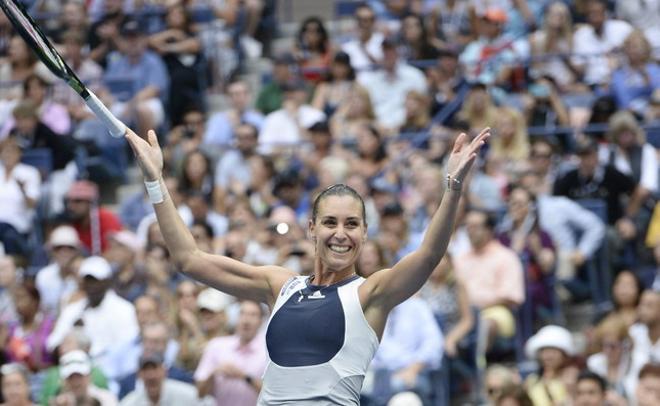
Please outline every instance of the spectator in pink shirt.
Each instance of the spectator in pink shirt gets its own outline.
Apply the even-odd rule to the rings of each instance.
[[[252,301],[243,301],[240,306],[240,312],[235,334],[230,336],[217,337],[209,342],[206,347],[194,376],[200,399],[211,392],[218,406],[248,406],[255,405],[262,384],[261,377],[265,370],[267,362],[265,339],[259,331],[265,316],[263,308],[257,303]]]
[[[504,246],[494,238],[494,231],[495,221],[487,212],[473,209],[468,212],[465,222],[467,233],[472,246],[471,250],[464,254],[457,257],[455,263],[457,278],[465,285],[471,304],[481,309],[481,316],[487,328],[488,344],[492,343],[496,337],[512,337],[515,332],[515,321],[512,311],[524,302],[525,296],[522,263],[514,251]]]

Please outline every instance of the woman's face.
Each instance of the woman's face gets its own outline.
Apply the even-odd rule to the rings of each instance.
[[[320,47],[322,39],[321,28],[317,22],[308,22],[303,29],[303,33],[302,38],[305,45],[312,49],[316,49]]]
[[[361,276],[366,277],[381,269],[382,265],[380,257],[377,246],[374,242],[366,242],[363,248],[359,258],[359,265]]]
[[[528,194],[524,190],[520,189],[514,189],[511,193],[509,197],[508,205],[509,213],[513,221],[522,221],[527,215],[529,211],[528,207],[530,202]]]
[[[18,372],[14,372],[2,376],[2,393],[7,405],[18,404],[28,404],[30,395],[28,383],[25,380],[22,374]]]
[[[63,10],[62,17],[64,22],[66,26],[70,27],[74,27],[81,26],[85,24],[85,13],[83,5],[72,1],[67,3],[63,6]]]
[[[343,80],[348,78],[349,72],[349,68],[346,64],[338,62],[333,62],[331,65],[331,69],[332,77],[336,80]]]
[[[511,141],[515,135],[516,126],[515,125],[515,120],[509,114],[500,115],[497,121],[496,133],[498,137],[505,141]]]
[[[357,133],[357,145],[358,151],[362,154],[366,156],[373,156],[376,152],[379,146],[379,139],[370,129],[363,125]]]
[[[0,161],[8,168],[13,167],[19,163],[22,155],[21,150],[17,143],[12,140],[6,140],[0,151]]]
[[[196,306],[197,295],[197,291],[196,287],[192,282],[188,281],[184,281],[178,285],[177,290],[177,297],[178,307],[181,309],[185,309],[196,312],[197,304]]]
[[[607,356],[608,360],[618,362],[622,352],[623,343],[616,334],[604,334],[601,340],[602,351]]]
[[[11,40],[9,45],[8,52],[9,58],[12,63],[17,63],[26,62],[29,58],[29,51],[24,41],[18,36],[14,36]]]
[[[422,109],[422,104],[418,97],[410,94],[406,96],[405,103],[405,108],[407,116],[414,116],[420,113]]]
[[[22,287],[18,287],[15,292],[14,296],[14,300],[17,312],[24,319],[32,319],[37,312],[39,304],[35,299],[31,297],[29,293]]]
[[[402,27],[404,39],[408,42],[416,42],[420,40],[422,35],[422,27],[420,23],[419,19],[414,16],[409,16],[404,19]]]
[[[554,2],[549,8],[546,15],[546,19],[548,27],[555,29],[561,28],[565,24],[567,15],[567,11],[564,4],[560,2]]]
[[[628,308],[635,307],[639,293],[638,287],[634,276],[628,271],[622,271],[617,277],[614,283],[613,290],[614,301],[618,306]]]
[[[323,198],[319,203],[317,216],[314,223],[310,221],[309,230],[315,244],[316,252],[322,263],[328,271],[343,271],[354,266],[358,259],[363,245],[366,240],[367,229],[363,217],[362,207],[360,201],[351,195],[330,195]]]
[[[184,29],[186,24],[185,11],[182,5],[178,5],[169,9],[166,18],[166,23],[169,28]]]
[[[201,153],[193,153],[190,157],[187,163],[186,168],[186,174],[190,180],[199,180],[203,179],[207,172],[208,168],[206,160]]]
[[[541,366],[545,369],[554,371],[558,371],[562,367],[565,360],[564,353],[560,350],[556,348],[550,347],[539,349],[538,356]]]
[[[646,61],[648,52],[648,45],[645,40],[643,36],[634,36],[627,41],[624,50],[625,53],[630,62],[637,63],[644,61]]]
[[[43,102],[46,96],[47,90],[46,86],[41,82],[37,79],[31,79],[28,83],[26,94],[27,98],[32,99],[38,107]]]
[[[632,130],[624,129],[616,137],[616,142],[620,147],[625,149],[629,148],[633,146],[637,143],[635,134]]]

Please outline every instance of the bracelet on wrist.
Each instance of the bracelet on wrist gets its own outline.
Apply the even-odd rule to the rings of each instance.
[[[462,189],[462,182],[448,174],[446,177],[446,186],[448,190],[457,191],[461,191]]]
[[[158,204],[163,202],[166,194],[161,187],[161,183],[160,179],[153,181],[146,181],[144,182],[150,202],[153,204]]]

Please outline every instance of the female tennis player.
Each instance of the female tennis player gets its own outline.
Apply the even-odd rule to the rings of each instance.
[[[365,279],[356,275],[356,263],[367,236],[364,203],[358,193],[346,185],[333,185],[320,193],[314,202],[308,232],[315,245],[315,262],[313,276],[301,276],[279,266],[252,266],[227,257],[205,253],[198,249],[192,236],[179,216],[162,179],[163,158],[155,133],[150,130],[145,140],[128,130],[126,135],[144,175],[148,194],[155,209],[160,228],[173,258],[185,274],[231,295],[266,303],[273,311],[265,334],[270,362],[264,375],[258,405],[359,405],[359,395],[365,373],[375,353],[390,310],[420,289],[445,253],[452,231],[463,182],[479,151],[491,133],[487,127],[470,142],[465,134],[459,135],[448,159],[446,192],[428,227],[421,246],[392,267],[375,273]]]

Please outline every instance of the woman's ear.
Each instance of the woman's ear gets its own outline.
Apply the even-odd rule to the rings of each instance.
[[[315,225],[312,219],[311,218],[308,222],[307,236],[315,243],[316,242],[315,229]]]

